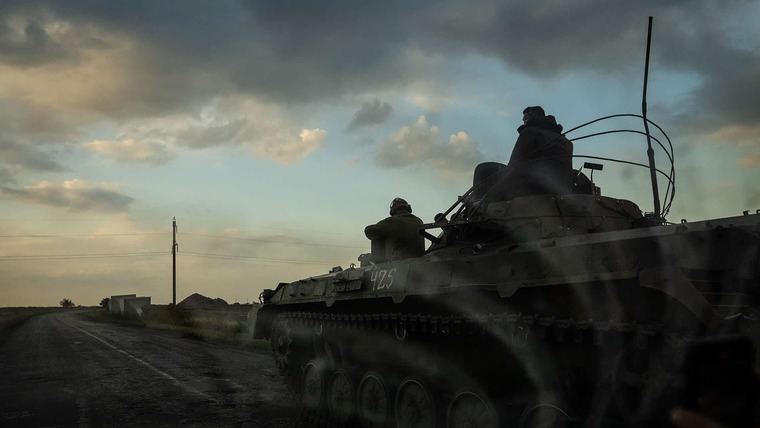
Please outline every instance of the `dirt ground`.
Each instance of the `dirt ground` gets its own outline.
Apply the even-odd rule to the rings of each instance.
[[[265,350],[254,347],[190,337],[183,331],[147,328],[131,324],[96,321],[81,312],[60,310],[37,315],[29,311],[11,316],[7,310],[1,310],[0,322],[6,325],[0,332],[0,419],[1,426],[100,426],[107,425],[130,426],[223,426],[288,427],[293,410],[270,357]]]

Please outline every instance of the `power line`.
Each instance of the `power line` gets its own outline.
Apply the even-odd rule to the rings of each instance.
[[[151,252],[113,253],[96,253],[62,254],[24,255],[10,255],[0,256],[0,262],[25,261],[44,261],[67,260],[80,260],[141,257],[151,257],[168,255],[168,253],[161,251],[153,251]],[[177,252],[178,255],[186,255],[191,257],[215,259],[243,261],[250,261],[266,263],[285,264],[333,265],[338,264],[334,261],[320,260],[290,259],[274,258],[225,254],[203,253],[189,251]]]
[[[0,221],[15,222],[80,222],[108,221],[119,220],[112,218],[78,218],[74,219],[52,218],[0,218]]]
[[[239,237],[189,232],[183,232],[182,236],[199,237],[214,239],[230,240],[246,242],[256,242],[274,244],[326,247],[331,247],[357,249],[362,249],[365,247],[359,246],[330,243],[326,243],[303,241],[293,241],[265,238]],[[59,238],[96,238],[119,237],[129,237],[148,236],[167,235],[167,232],[138,232],[136,233],[96,233],[88,234],[84,233],[64,234],[0,234],[0,238],[10,239]]]
[[[74,222],[117,221],[123,220],[125,218],[115,217],[86,217],[68,218],[64,218],[49,216],[45,217],[4,217],[0,218],[0,221],[17,222]],[[145,221],[162,220],[166,220],[166,216],[133,217],[131,217],[130,215],[129,220],[145,222]]]
[[[16,223],[33,222],[48,222],[52,223],[65,222],[97,222],[112,221],[115,219],[101,218],[79,218],[75,219],[41,218],[0,218],[0,222]],[[307,229],[272,227],[267,227],[267,229],[286,232],[291,232],[311,234],[315,235],[346,236],[356,236],[356,233],[351,233],[331,231],[325,231],[318,229]],[[248,230],[238,230],[237,233],[255,234],[255,232]],[[150,217],[151,220],[157,219],[165,217]],[[224,236],[222,235],[211,235],[215,237]],[[145,221],[147,219],[142,217],[141,221]],[[148,232],[158,234],[163,232]],[[204,235],[204,233],[198,233],[198,235]]]
[[[70,260],[87,259],[110,258],[139,257],[148,257],[162,255],[167,255],[167,253],[162,251],[161,252],[155,251],[153,252],[112,253],[92,253],[70,254],[57,254],[35,255],[8,255],[0,256],[0,261],[22,261],[45,260]]]
[[[135,236],[158,235],[166,235],[166,232],[141,232],[139,233],[100,233],[86,234],[82,233],[72,234],[6,234],[0,235],[0,238],[76,238],[80,237],[85,238],[112,237],[130,237]]]
[[[0,267],[10,264],[32,263],[76,263],[78,267],[80,264],[99,263],[105,263],[111,266],[127,266],[132,263],[137,262],[145,264],[162,263],[166,262],[155,256],[147,256],[125,256],[103,257],[80,257],[70,258],[64,257],[32,259],[19,259],[5,260],[0,258]]]

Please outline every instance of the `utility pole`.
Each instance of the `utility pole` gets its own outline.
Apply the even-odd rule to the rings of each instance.
[[[176,255],[178,248],[178,244],[176,239],[177,227],[176,221],[176,217],[173,217],[172,223],[173,229],[172,259],[172,294],[173,298],[172,301],[174,306],[176,307]]]

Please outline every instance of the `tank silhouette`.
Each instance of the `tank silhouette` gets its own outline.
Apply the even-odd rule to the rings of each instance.
[[[634,202],[605,196],[582,172],[577,171],[573,194],[527,196],[505,201],[488,201],[488,190],[505,166],[489,162],[476,167],[474,186],[452,206],[450,221],[442,214],[424,230],[440,229],[424,256],[401,261],[355,266],[281,285],[263,293],[254,336],[270,340],[276,364],[310,416],[344,426],[456,427],[555,426],[576,421],[633,421],[663,411],[674,386],[680,356],[689,339],[750,328],[760,298],[760,215],[756,213],[689,223],[670,224],[643,214]]]
[[[603,195],[592,176],[603,165],[586,162],[575,174],[569,193],[522,196],[504,201],[495,196],[508,167],[491,161],[475,167],[472,187],[420,231],[431,243],[423,257],[373,264],[370,257],[360,257],[362,264],[280,285],[263,293],[253,336],[269,340],[277,367],[299,401],[307,426],[458,428],[600,426],[655,426],[667,420],[669,411],[678,403],[683,382],[679,368],[692,340],[740,333],[758,345],[760,334],[760,211],[706,221],[671,223],[665,220],[675,193],[674,151],[649,134],[649,124],[666,133],[646,117],[646,71],[642,115],[611,115],[569,130],[614,117],[631,116],[643,119],[646,132],[615,130],[578,137],[573,140],[619,132],[646,134],[649,164],[589,156],[573,156],[638,165],[650,170],[655,212],[645,213],[632,201]],[[669,174],[655,168],[651,140],[664,150],[671,163]],[[662,209],[656,178],[659,173],[668,179]]]

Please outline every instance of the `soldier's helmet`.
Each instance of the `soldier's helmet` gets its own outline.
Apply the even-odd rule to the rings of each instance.
[[[390,215],[394,215],[398,213],[403,212],[412,213],[412,208],[410,204],[405,200],[401,198],[397,197],[392,200],[390,206]]]
[[[527,125],[535,122],[540,120],[545,117],[545,112],[541,106],[528,106],[523,111],[523,123]]]

